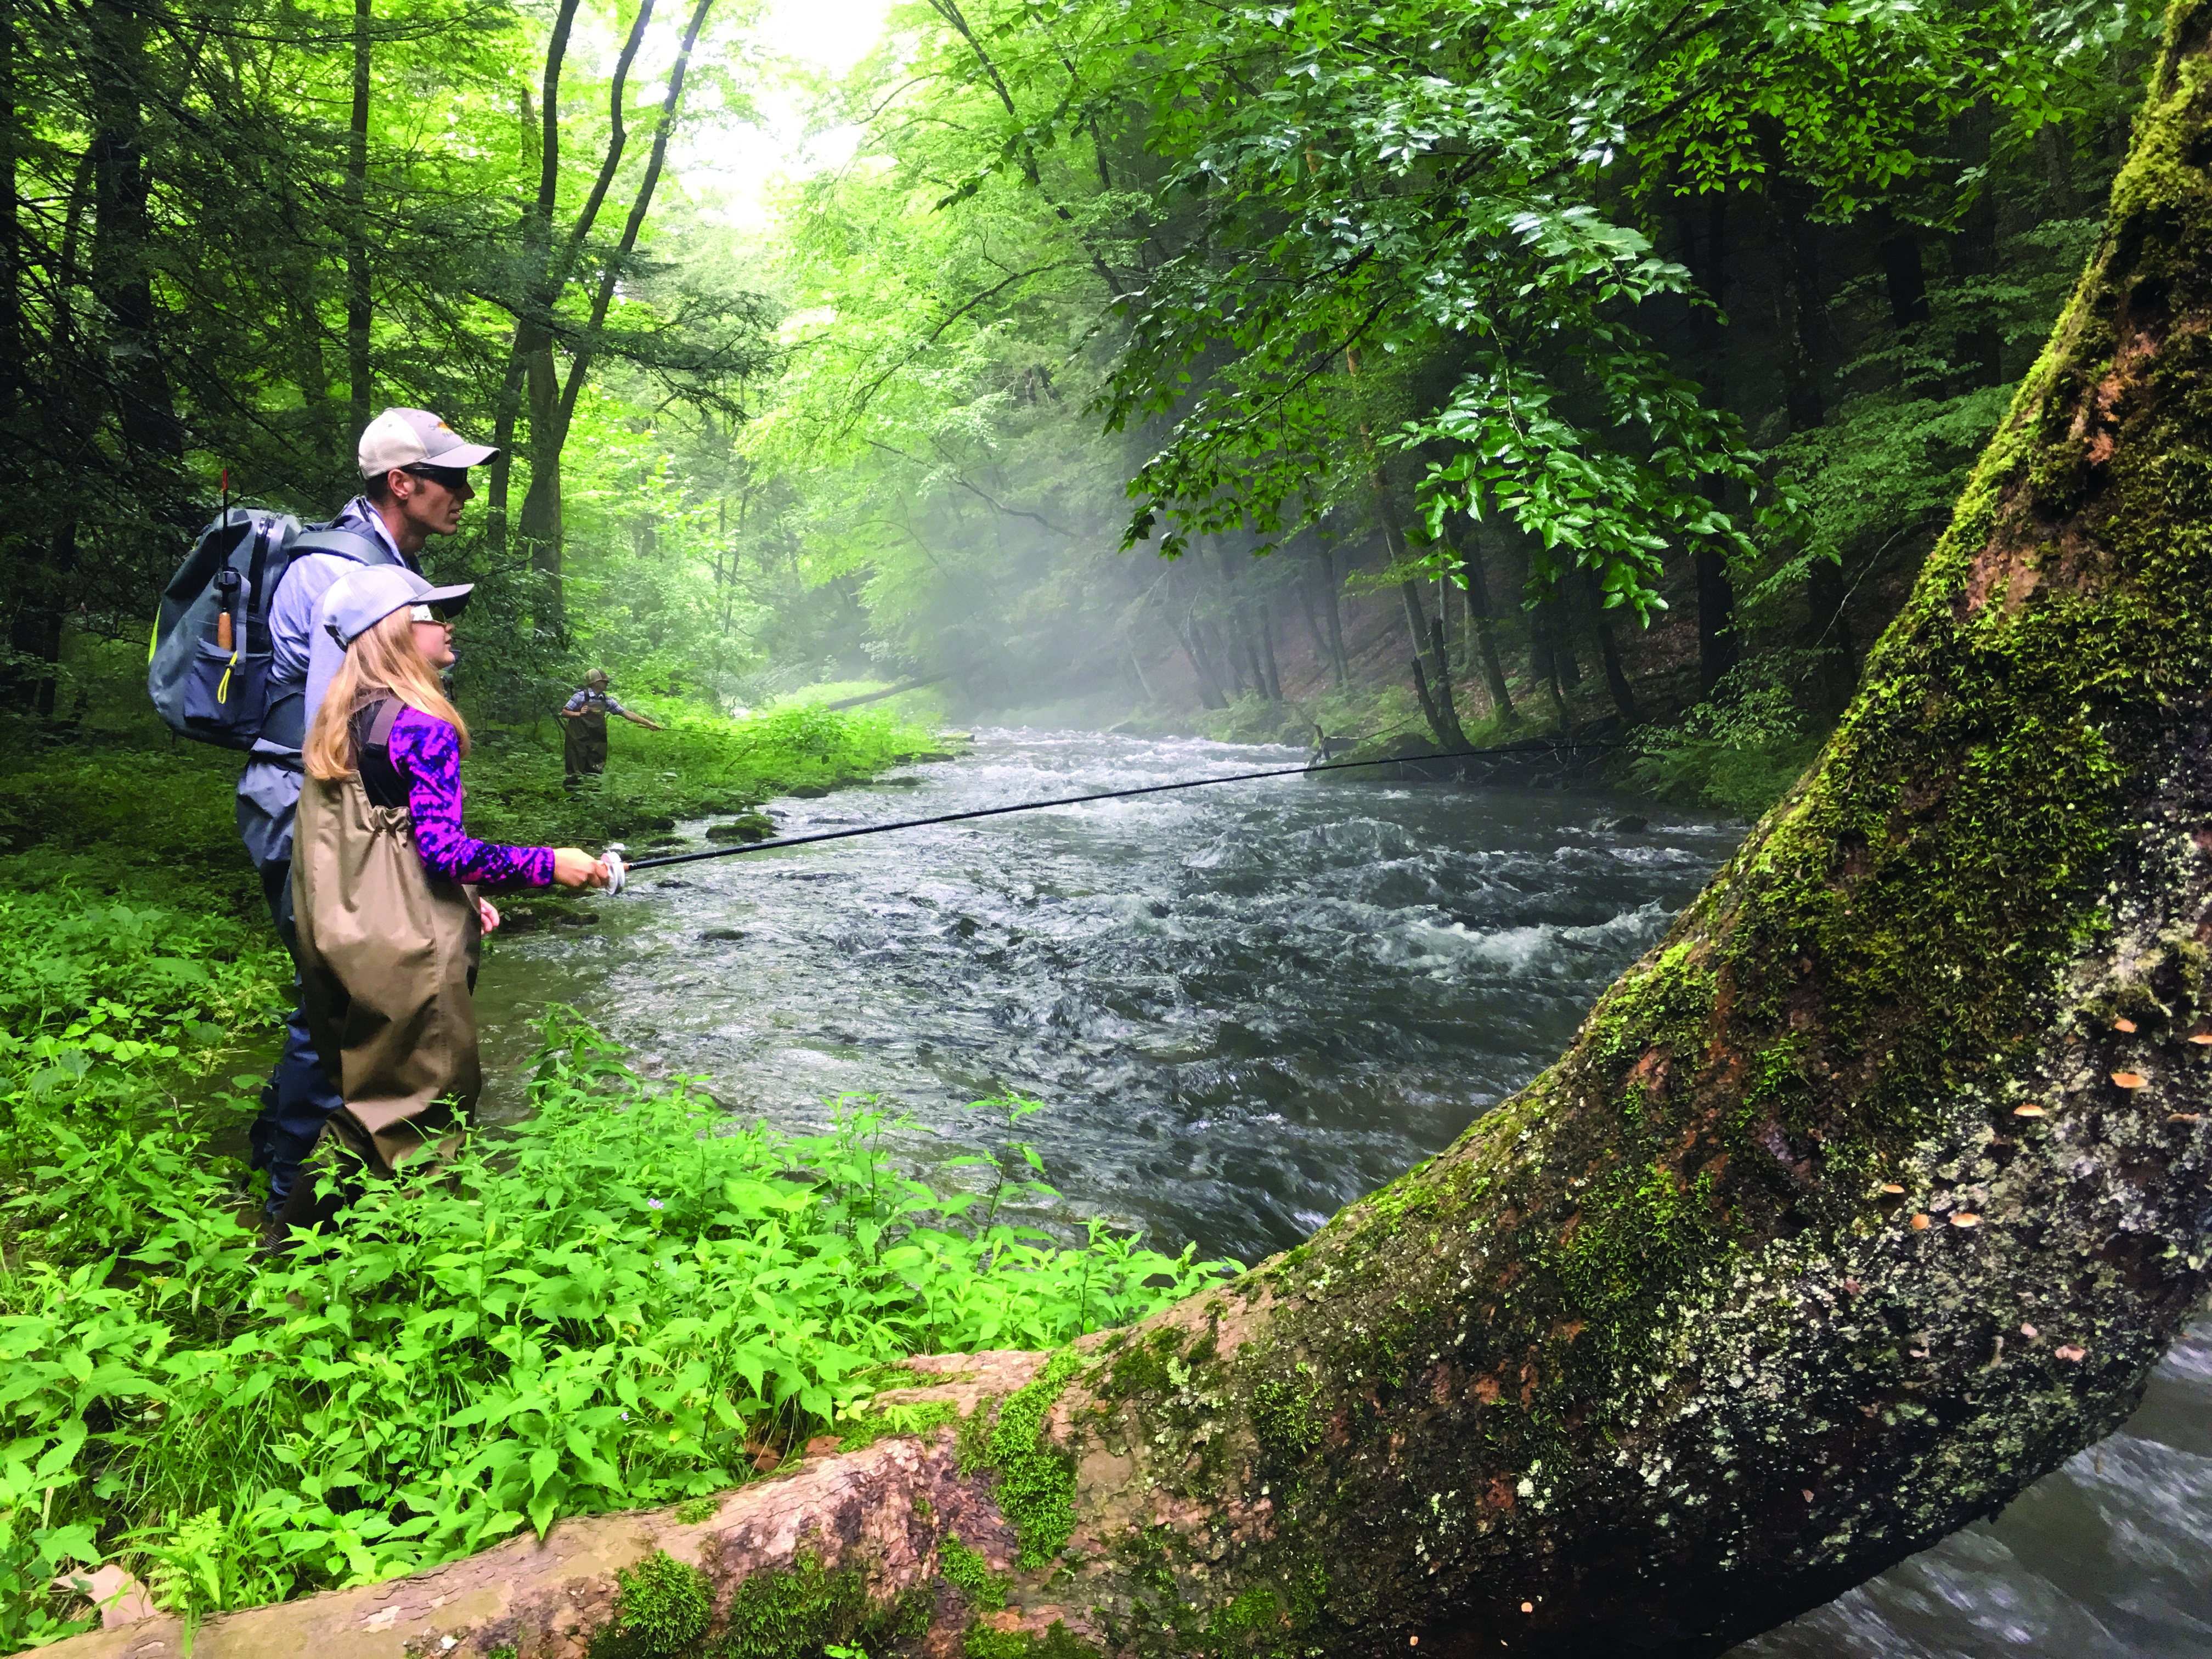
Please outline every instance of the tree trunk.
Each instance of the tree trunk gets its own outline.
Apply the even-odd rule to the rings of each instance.
[[[1409,579],[1399,583],[1407,627],[1414,651],[1412,670],[1418,702],[1438,749],[1455,750],[1467,747],[1464,738],[1459,734],[1455,711],[1451,700],[1448,664],[1444,660],[1441,635],[1430,627],[1418,583]],[[1436,656],[1430,672],[1425,672],[1419,653],[1425,647],[1432,647]],[[1388,530],[1393,547],[1398,545],[1394,517]]]
[[[1333,671],[1333,659],[1314,600],[1312,572],[1309,569],[1301,571],[1295,587],[1300,613],[1313,646],[1316,665]]]
[[[557,416],[558,372],[550,343],[531,355],[526,365],[530,420],[531,476],[519,522],[519,536],[532,566],[547,580],[549,603],[556,619],[563,613],[560,457],[562,445]]]
[[[1259,641],[1271,698],[1278,703],[1285,700],[1273,635],[1272,607],[1263,595],[1258,611]]]
[[[1582,571],[1585,595],[1589,611],[1591,629],[1598,647],[1601,667],[1613,708],[1626,726],[1634,726],[1640,716],[1603,601],[1597,572],[1585,566]]]
[[[1335,575],[1333,556],[1325,545],[1317,544],[1316,554],[1329,645],[1329,653],[1336,684],[1340,688],[1350,683],[1349,657],[1344,643],[1339,592],[1340,583]]]
[[[1701,228],[1693,215],[1685,213],[1682,234],[1687,264],[1710,306],[1692,309],[1691,333],[1706,396],[1717,408],[1728,405],[1727,349],[1719,309],[1725,304],[1727,275],[1728,194],[1724,191],[1711,195]],[[1701,542],[1692,549],[1697,603],[1700,698],[1711,698],[1737,658],[1737,641],[1733,624],[1733,586],[1723,551]],[[1728,481],[1717,475],[1706,475],[1702,487],[1717,503],[1723,498]]]
[[[1214,549],[1227,600],[1227,619],[1224,624],[1241,655],[1242,666],[1248,670],[1261,696],[1271,702],[1281,702],[1279,682],[1273,672],[1272,652],[1264,633],[1264,617],[1256,624],[1251,609],[1244,601],[1237,556],[1232,554],[1224,541],[1216,539]]]
[[[1824,754],[1661,943],[1603,996],[1562,1060],[1429,1161],[1239,1280],[1065,1352],[921,1359],[878,1405],[936,1402],[981,1420],[882,1437],[738,1491],[689,1525],[672,1510],[574,1521],[432,1574],[207,1621],[197,1636],[203,1659],[281,1650],[351,1655],[571,1651],[616,1617],[615,1571],[660,1550],[705,1573],[714,1632],[777,1613],[778,1655],[837,1641],[1045,1659],[1137,1654],[1709,1654],[1819,1603],[1982,1515],[2126,1419],[2154,1362],[2209,1287],[2211,1057],[2187,1040],[2212,1014],[2197,928],[2212,899],[2212,493],[2172,487],[2212,408],[2212,176],[2178,161],[2212,141],[2212,3],[2179,5],[2100,250]],[[174,1621],[55,1644],[56,1659],[177,1649]],[[1005,1577],[942,1577],[951,1534]]]
[[[1808,216],[1808,202],[1778,194],[1778,242],[1789,257],[1776,288],[1786,413],[1792,433],[1808,430],[1823,423],[1829,353],[1825,297],[1817,264],[1816,230]],[[1841,566],[1832,559],[1814,557],[1808,571],[1806,644],[1817,653],[1817,683],[1822,714],[1832,719],[1839,715],[1849,700],[1856,676],[1856,653],[1844,609],[1848,592]]]
[[[93,176],[94,221],[90,262],[91,287],[106,313],[117,429],[131,463],[161,469],[181,454],[183,439],[162,356],[151,281],[150,181],[144,161],[143,91],[147,74],[147,16],[112,0],[98,0],[88,10],[94,50],[92,109],[96,125],[87,149]]]
[[[21,146],[14,52],[16,23],[15,0],[0,0],[0,430],[9,430],[26,390],[26,346],[22,299],[23,264],[18,167]]]
[[[1952,275],[1986,284],[1999,276],[1999,248],[1995,197],[1985,177],[1967,209],[1958,232],[1951,239]],[[1985,293],[1968,299],[1968,314],[1984,320],[1960,331],[1954,343],[1954,393],[1999,385],[2002,380],[2002,335],[1992,321],[1995,299]],[[1985,102],[1970,112],[1958,123],[1964,161],[1968,167],[1986,168],[1991,158],[1991,141],[1996,122],[1994,112]]]
[[[1440,746],[1454,750],[1465,750],[1469,745],[1460,722],[1455,699],[1443,622],[1440,615],[1431,621],[1436,715],[1441,719]]]
[[[487,504],[487,539],[495,556],[506,550],[514,432],[534,357],[550,349],[551,296],[545,292],[551,259],[551,222],[559,191],[559,98],[563,64],[580,0],[561,0],[547,43],[536,137],[539,176],[537,197],[524,218],[522,230],[524,275],[517,303],[520,307],[507,363],[495,406],[495,444],[500,453],[492,460]],[[532,116],[526,93],[523,109],[526,127]]]
[[[1479,537],[1469,551],[1460,556],[1460,568],[1463,578],[1470,629],[1475,638],[1479,656],[1495,717],[1509,726],[1516,724],[1519,718],[1513,706],[1495,636],[1495,623],[1488,593],[1481,543]]]
[[[1200,635],[1218,665],[1225,665],[1228,671],[1225,678],[1231,700],[1242,696],[1252,689],[1248,683],[1246,668],[1235,646],[1232,632],[1225,623],[1194,623],[1201,630]]]
[[[73,517],[64,517],[48,539],[47,560],[37,564],[15,563],[11,571],[12,605],[9,623],[9,644],[19,660],[9,667],[4,678],[12,701],[43,718],[51,718],[55,712],[63,640],[63,607],[68,577],[77,563],[77,522]]]
[[[356,439],[373,416],[373,386],[370,357],[372,307],[366,200],[368,120],[371,99],[371,41],[372,0],[355,0],[354,10],[351,114],[345,184],[345,204],[348,218],[348,368],[354,431]]]
[[[619,281],[621,263],[634,252],[653,201],[682,100],[689,62],[714,0],[697,0],[672,64],[651,149],[619,243],[602,273],[584,333],[584,342],[574,354],[560,402],[558,436],[563,445],[593,359],[592,341],[604,325]],[[608,161],[601,173],[601,190],[611,179],[619,155],[619,143],[611,144]],[[650,6],[642,4],[629,51],[634,54]],[[596,197],[586,211],[596,211]]]
[[[1203,654],[1194,623],[1187,628],[1170,620],[1170,629],[1191,665],[1196,681],[1202,706],[1208,710],[1227,708],[1229,699],[1221,690]]]
[[[2080,212],[2080,204],[2074,185],[2070,160],[2071,141],[2063,123],[2051,122],[2039,128],[2036,136],[2039,150],[2045,163],[2045,177],[2054,208],[2059,217],[2072,217]]]
[[[1531,626],[1542,638],[1545,654],[1545,674],[1561,690],[1572,690],[1581,685],[1582,673],[1573,649],[1566,615],[1566,595],[1556,587],[1531,611]]]

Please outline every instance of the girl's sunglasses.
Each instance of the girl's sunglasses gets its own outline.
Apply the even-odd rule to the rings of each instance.
[[[454,620],[442,606],[432,605],[416,605],[410,609],[411,620],[419,623],[432,623],[452,626]]]

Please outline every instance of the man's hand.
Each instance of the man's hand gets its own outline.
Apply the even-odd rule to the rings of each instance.
[[[482,933],[488,935],[495,932],[501,925],[500,913],[489,901],[480,898],[477,900]]]

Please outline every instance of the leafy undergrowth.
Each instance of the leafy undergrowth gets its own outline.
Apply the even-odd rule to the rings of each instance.
[[[289,999],[290,963],[268,929],[242,921],[204,895],[160,894],[150,880],[102,880],[97,860],[82,860],[41,887],[19,881],[0,895],[0,1129],[14,1137],[35,1136],[46,1116],[97,1109],[129,1113],[143,1110],[159,1096],[150,1079],[204,1077],[235,1059],[238,1045],[274,1028]],[[0,883],[7,880],[16,860],[0,860]]]
[[[1003,1220],[997,1191],[944,1195],[899,1174],[881,1143],[889,1121],[865,1103],[844,1102],[832,1134],[796,1138],[734,1122],[689,1086],[647,1085],[588,1028],[554,1024],[536,1069],[530,1121],[495,1139],[473,1139],[442,1179],[374,1184],[333,1226],[281,1258],[258,1255],[234,1201],[238,1172],[181,1127],[136,1133],[76,1118],[45,1124],[29,1184],[9,1200],[15,1237],[0,1285],[0,1638],[22,1644],[58,1634],[85,1606],[41,1590],[55,1573],[114,1560],[150,1583],[165,1606],[191,1615],[379,1579],[459,1557],[562,1515],[679,1499],[738,1485],[850,1413],[881,1385],[876,1368],[910,1352],[1052,1346],[1179,1298],[1230,1266],[1148,1252],[1098,1226],[1075,1249]]]
[[[1754,818],[1778,800],[1820,750],[1828,723],[1808,713],[1783,654],[1771,653],[1745,663],[1724,678],[1716,698],[1693,706],[1672,725],[1648,726],[1635,734],[1626,771],[1635,786],[1680,804],[1716,807]]]

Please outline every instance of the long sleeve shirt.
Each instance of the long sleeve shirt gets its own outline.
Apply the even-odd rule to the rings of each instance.
[[[626,714],[628,711],[611,694],[586,688],[577,690],[563,706],[564,712],[572,714]]]
[[[270,647],[268,693],[272,702],[289,687],[305,687],[304,729],[307,729],[343,653],[317,624],[324,599],[337,581],[362,568],[358,562],[337,554],[308,553],[291,562],[271,599],[268,612]],[[257,866],[290,858],[293,820],[301,785],[300,750],[264,737],[256,744],[238,787],[237,822],[250,856]],[[330,526],[379,540],[406,568],[418,569],[416,562],[402,555],[372,503],[362,495],[347,503]]]
[[[418,853],[428,874],[459,883],[544,886],[553,881],[553,848],[511,847],[477,840],[468,834],[463,822],[465,793],[459,777],[460,749],[458,732],[449,723],[408,707],[398,714],[392,725],[388,750],[392,769],[405,782]]]

